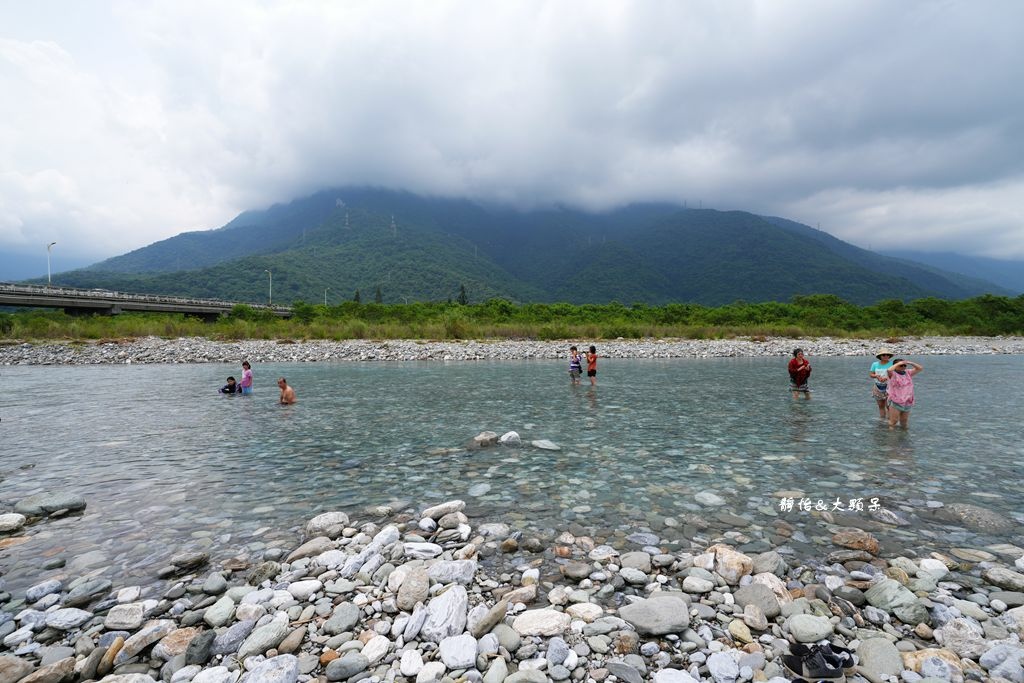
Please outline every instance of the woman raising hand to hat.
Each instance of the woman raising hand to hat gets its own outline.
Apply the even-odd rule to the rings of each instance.
[[[887,420],[887,405],[888,371],[893,365],[893,352],[884,346],[875,356],[877,360],[870,366],[869,377],[873,380],[872,389],[872,396],[876,401],[878,407],[880,419]]]

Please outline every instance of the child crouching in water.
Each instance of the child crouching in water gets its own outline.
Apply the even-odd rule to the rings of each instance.
[[[236,384],[236,380],[233,376],[229,376],[226,381],[228,382],[220,390],[219,388],[219,393],[226,394],[230,394],[241,393],[241,387]]]
[[[887,371],[888,377],[887,403],[888,409],[888,424],[890,429],[894,429],[897,423],[904,429],[908,429],[909,418],[911,409],[915,402],[913,376],[920,373],[924,368],[920,365],[913,362],[896,359]]]

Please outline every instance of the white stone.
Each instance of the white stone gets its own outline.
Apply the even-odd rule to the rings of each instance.
[[[570,628],[571,619],[568,614],[551,609],[540,609],[538,610],[529,610],[517,616],[513,621],[512,628],[521,635],[534,636],[551,636],[560,635]]]
[[[453,561],[444,561],[438,562],[430,566],[427,572],[428,577],[438,583],[446,584],[455,582],[465,585],[471,584],[477,570],[477,562],[474,560],[455,560]]]
[[[176,671],[171,677],[170,683],[186,683],[192,680],[198,673],[202,671],[203,667],[196,665],[188,665]]]
[[[411,649],[404,652],[400,661],[400,671],[403,676],[410,677],[417,676],[422,669],[424,665],[422,658],[418,650]]]
[[[601,606],[593,603],[575,603],[566,608],[566,613],[575,619],[579,619],[587,623],[590,623],[604,615],[604,611]]]
[[[714,507],[722,506],[726,504],[726,500],[711,491],[700,491],[695,496],[695,500],[700,504],[705,506]]]
[[[338,511],[330,511],[316,516],[308,521],[305,528],[306,535],[311,538],[320,536],[324,536],[334,539],[341,535],[343,531],[349,524],[349,518],[346,513]]]
[[[477,654],[486,656],[498,654],[500,646],[500,642],[494,633],[487,633],[480,638],[477,642]]]
[[[414,560],[405,563],[398,566],[389,575],[387,581],[387,588],[389,592],[397,593],[408,574],[415,568],[422,566],[423,562]]]
[[[348,555],[342,551],[337,549],[331,549],[320,554],[315,557],[315,564],[331,569],[337,569],[343,566],[348,559]]]
[[[289,585],[287,589],[290,594],[298,601],[303,602],[308,600],[323,588],[322,582],[316,579],[310,579],[296,582]]]
[[[539,440],[535,440],[531,442],[531,445],[536,448],[544,450],[556,451],[560,451],[562,448],[550,440],[543,439]]]
[[[82,625],[93,617],[93,613],[75,608],[62,608],[46,614],[46,625],[52,628],[65,631],[72,630]]]
[[[465,502],[461,500],[452,500],[423,510],[420,517],[428,517],[432,519],[437,520],[447,514],[462,511],[465,507]]]
[[[607,545],[598,545],[589,552],[588,556],[591,560],[600,561],[605,561],[610,559],[619,555],[618,551]]]
[[[444,551],[441,546],[433,543],[419,542],[408,542],[404,544],[404,550],[407,557],[418,559],[431,559],[441,555]]]
[[[27,519],[24,515],[17,513],[9,513],[0,515],[0,532],[10,532],[15,531],[23,527]]]
[[[919,561],[917,574],[919,577],[930,576],[938,580],[944,578],[948,573],[948,569],[945,563],[933,558],[925,558]]]
[[[517,445],[521,444],[521,440],[520,436],[517,432],[513,431],[509,431],[502,435],[499,439],[499,443],[506,445]]]
[[[127,674],[112,674],[107,676],[102,679],[102,683],[156,683],[155,679],[147,674],[137,673],[129,673]]]
[[[695,679],[686,671],[678,669],[662,669],[654,674],[653,679],[654,683],[700,683]]]
[[[130,586],[121,589],[117,592],[116,599],[119,604],[126,604],[136,602],[141,596],[141,587],[137,586]]]
[[[508,675],[508,669],[503,657],[496,657],[491,663],[486,673],[483,678],[484,683],[502,683]]]
[[[455,584],[445,592],[431,599],[426,607],[426,618],[420,631],[420,635],[427,640],[438,643],[446,637],[461,634],[464,630],[467,622],[468,604],[468,595],[466,589],[461,585]]]
[[[387,654],[391,647],[392,643],[386,636],[378,635],[369,640],[363,648],[362,653],[369,661],[371,665],[375,664],[382,659]]]
[[[467,633],[462,635],[454,636],[443,639],[439,645],[440,656],[447,668],[453,670],[469,668],[475,665],[477,650],[477,643],[475,638]]]
[[[708,671],[717,683],[730,683],[736,680],[739,675],[739,667],[736,658],[729,652],[715,652],[709,656],[707,663]]]
[[[234,683],[237,679],[240,673],[231,671],[226,666],[215,666],[201,671],[192,679],[192,683]]]
[[[113,630],[136,631],[141,625],[144,618],[144,609],[141,603],[117,604],[110,609],[105,619],[104,624],[105,628],[109,630]]]
[[[445,665],[441,662],[434,662],[425,663],[416,678],[416,683],[433,683],[440,680],[444,674],[446,669]]]

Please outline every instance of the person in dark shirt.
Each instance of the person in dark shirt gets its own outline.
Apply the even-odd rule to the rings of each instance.
[[[226,394],[230,394],[241,393],[241,389],[239,385],[237,385],[234,377],[230,376],[227,379],[227,384],[219,390],[219,393]]]
[[[788,371],[790,378],[790,389],[794,399],[797,399],[802,392],[805,399],[811,399],[810,391],[807,385],[808,379],[811,373],[811,367],[809,361],[805,358],[802,350],[798,348],[793,351],[793,357],[788,364]]]

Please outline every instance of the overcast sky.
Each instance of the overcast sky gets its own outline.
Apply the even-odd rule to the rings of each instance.
[[[956,1],[567,1],[279,2],[230,1],[102,2],[0,1],[0,252],[29,254],[45,266],[45,244],[55,240],[54,267],[116,255],[183,231],[221,226],[242,210],[260,208],[336,185],[369,184],[438,195],[500,200],[527,207],[557,203],[596,210],[642,200],[673,200],[782,216],[813,225],[861,246],[949,251],[1024,259],[1024,4],[1018,0]]]

